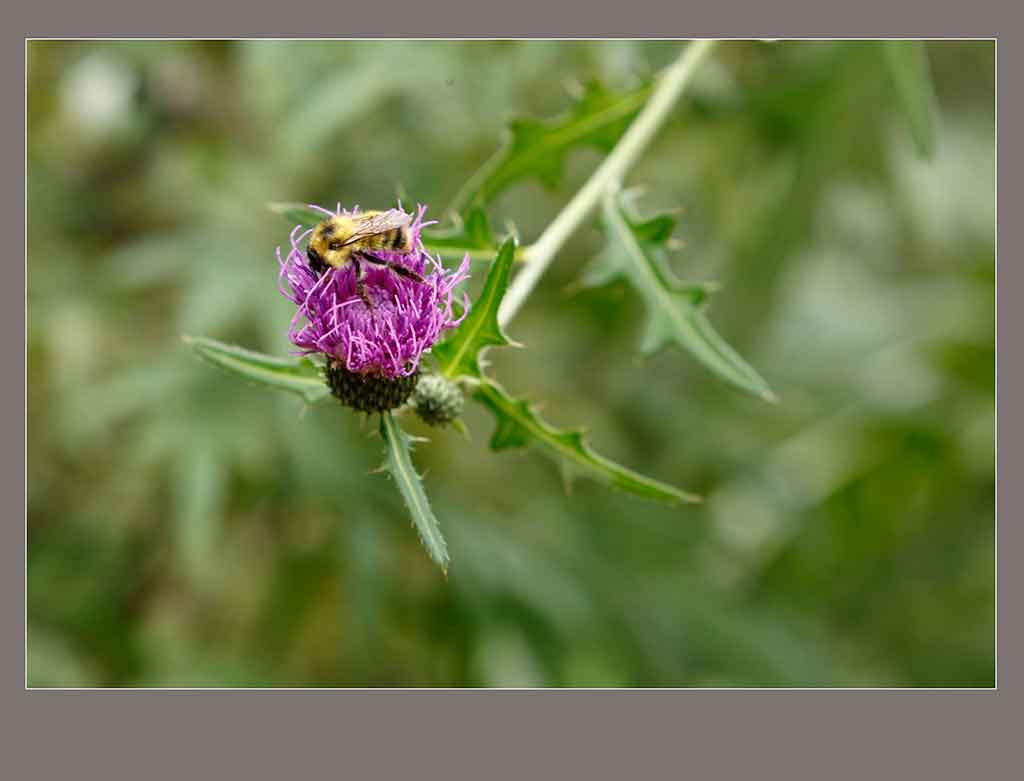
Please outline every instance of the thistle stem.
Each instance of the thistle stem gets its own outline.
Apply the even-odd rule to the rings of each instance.
[[[513,319],[563,245],[595,207],[609,185],[618,182],[635,162],[664,122],[673,106],[686,88],[698,66],[714,45],[715,40],[697,40],[688,45],[677,60],[664,72],[644,107],[608,156],[530,248],[529,260],[515,278],[504,298],[498,314],[499,323],[504,327]]]

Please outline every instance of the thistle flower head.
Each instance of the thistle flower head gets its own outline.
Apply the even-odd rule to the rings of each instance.
[[[280,267],[279,284],[282,294],[298,307],[288,331],[289,340],[304,353],[321,353],[328,356],[330,367],[369,379],[398,380],[415,376],[421,359],[445,331],[456,326],[469,310],[468,296],[463,295],[461,315],[455,316],[455,288],[468,277],[469,259],[467,255],[456,270],[447,270],[424,249],[421,239],[422,227],[433,223],[422,221],[427,207],[419,206],[415,215],[409,214],[412,249],[406,253],[375,249],[368,252],[377,259],[405,267],[420,278],[402,276],[385,267],[362,263],[363,300],[357,288],[356,269],[352,263],[317,274],[311,267],[301,243],[312,233],[298,226],[291,231],[289,252],[282,258],[280,246],[276,253]],[[336,213],[311,205],[326,216],[359,214],[359,210],[345,211],[338,207]]]

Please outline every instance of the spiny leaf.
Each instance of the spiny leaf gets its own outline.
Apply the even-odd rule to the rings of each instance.
[[[486,251],[493,254],[497,247],[485,212],[479,208],[470,208],[464,217],[455,214],[456,221],[452,228],[444,232],[436,231],[424,231],[424,243],[429,238],[431,246],[438,249],[443,248],[460,251]]]
[[[444,341],[434,346],[432,352],[439,365],[441,374],[450,379],[462,377],[476,378],[481,376],[480,352],[488,346],[498,346],[514,344],[505,334],[498,321],[498,309],[507,288],[516,245],[514,239],[509,237],[502,245],[489,271],[482,290],[467,316],[455,331]]]
[[[896,88],[900,102],[919,156],[926,159],[934,154],[935,136],[933,116],[935,109],[935,91],[930,72],[925,43],[920,41],[905,41],[892,40],[880,42],[890,76]]]
[[[650,85],[622,94],[611,92],[595,82],[586,85],[580,98],[565,115],[555,120],[543,121],[527,118],[513,119],[508,128],[508,139],[505,145],[471,177],[455,199],[455,208],[459,210],[488,203],[500,192],[519,180],[535,178],[548,188],[555,188],[560,182],[567,153],[576,146],[593,146],[604,152],[610,151],[643,105],[650,92]]]
[[[399,426],[390,412],[383,412],[380,421],[380,432],[386,446],[386,460],[382,468],[392,476],[410,513],[422,543],[433,560],[447,573],[449,558],[446,543],[441,533],[439,523],[431,509],[420,478],[411,461],[411,439]]]
[[[486,214],[482,208],[474,207],[468,210],[464,216],[453,213],[453,224],[444,230],[425,229],[421,235],[421,239],[425,248],[433,254],[439,254],[443,257],[461,260],[467,254],[472,261],[491,261],[499,248],[495,239]],[[515,250],[515,261],[524,261],[523,248],[517,246]]]
[[[329,397],[330,393],[320,369],[310,358],[281,358],[250,351],[240,347],[226,344],[208,338],[183,336],[183,340],[202,358],[212,364],[251,381],[300,395],[309,403],[315,403]]]
[[[767,384],[714,330],[703,311],[703,305],[712,287],[707,284],[684,283],[675,279],[666,265],[666,245],[675,223],[671,217],[661,215],[645,220],[635,219],[625,210],[621,192],[610,191],[603,201],[602,218],[607,237],[606,247],[585,272],[582,282],[584,286],[602,285],[622,277],[643,297],[647,311],[647,323],[641,346],[642,353],[650,355],[670,344],[675,344],[687,350],[708,368],[733,385],[769,401],[775,398]]]
[[[589,447],[581,430],[560,430],[543,421],[527,401],[512,398],[493,380],[482,378],[474,393],[474,398],[488,408],[496,417],[496,429],[490,441],[491,448],[496,451],[511,448],[536,445],[559,464],[567,481],[578,475],[583,476],[645,498],[674,504],[701,501],[699,497],[632,471],[597,454]]]

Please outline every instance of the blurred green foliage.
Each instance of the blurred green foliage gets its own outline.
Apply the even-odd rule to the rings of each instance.
[[[447,581],[422,552],[394,486],[376,474],[383,446],[350,412],[249,386],[198,361],[179,337],[200,334],[283,356],[291,306],[277,293],[274,247],[287,241],[288,224],[263,208],[269,200],[385,205],[398,193],[441,214],[474,170],[494,152],[510,116],[557,116],[570,104],[566,87],[598,81],[613,89],[640,86],[677,55],[673,42],[35,42],[28,48],[28,681],[36,686],[480,686],[993,685],[994,661],[994,43],[935,41],[926,48],[935,83],[934,152],[920,160],[881,46],[871,42],[724,42],[626,184],[646,186],[645,210],[683,206],[673,270],[684,279],[720,279],[711,320],[781,396],[774,407],[731,390],[681,352],[636,358],[643,306],[627,287],[575,290],[581,271],[602,246],[595,221],[571,242],[509,332],[528,349],[494,352],[495,369],[510,392],[540,400],[554,425],[588,424],[595,447],[636,470],[704,494],[704,505],[669,509],[583,481],[566,497],[556,473],[536,453],[489,453],[490,419],[479,409],[468,410],[471,439],[436,430],[414,454],[453,555]],[[565,175],[552,192],[530,182],[503,193],[490,211],[494,226],[513,219],[525,241],[533,239],[598,161],[600,151],[585,148],[567,155]]]

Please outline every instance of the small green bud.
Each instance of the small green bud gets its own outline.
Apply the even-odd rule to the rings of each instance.
[[[433,426],[450,424],[461,415],[464,404],[463,393],[456,384],[439,375],[431,374],[422,376],[413,394],[413,401],[416,412],[423,421]]]

